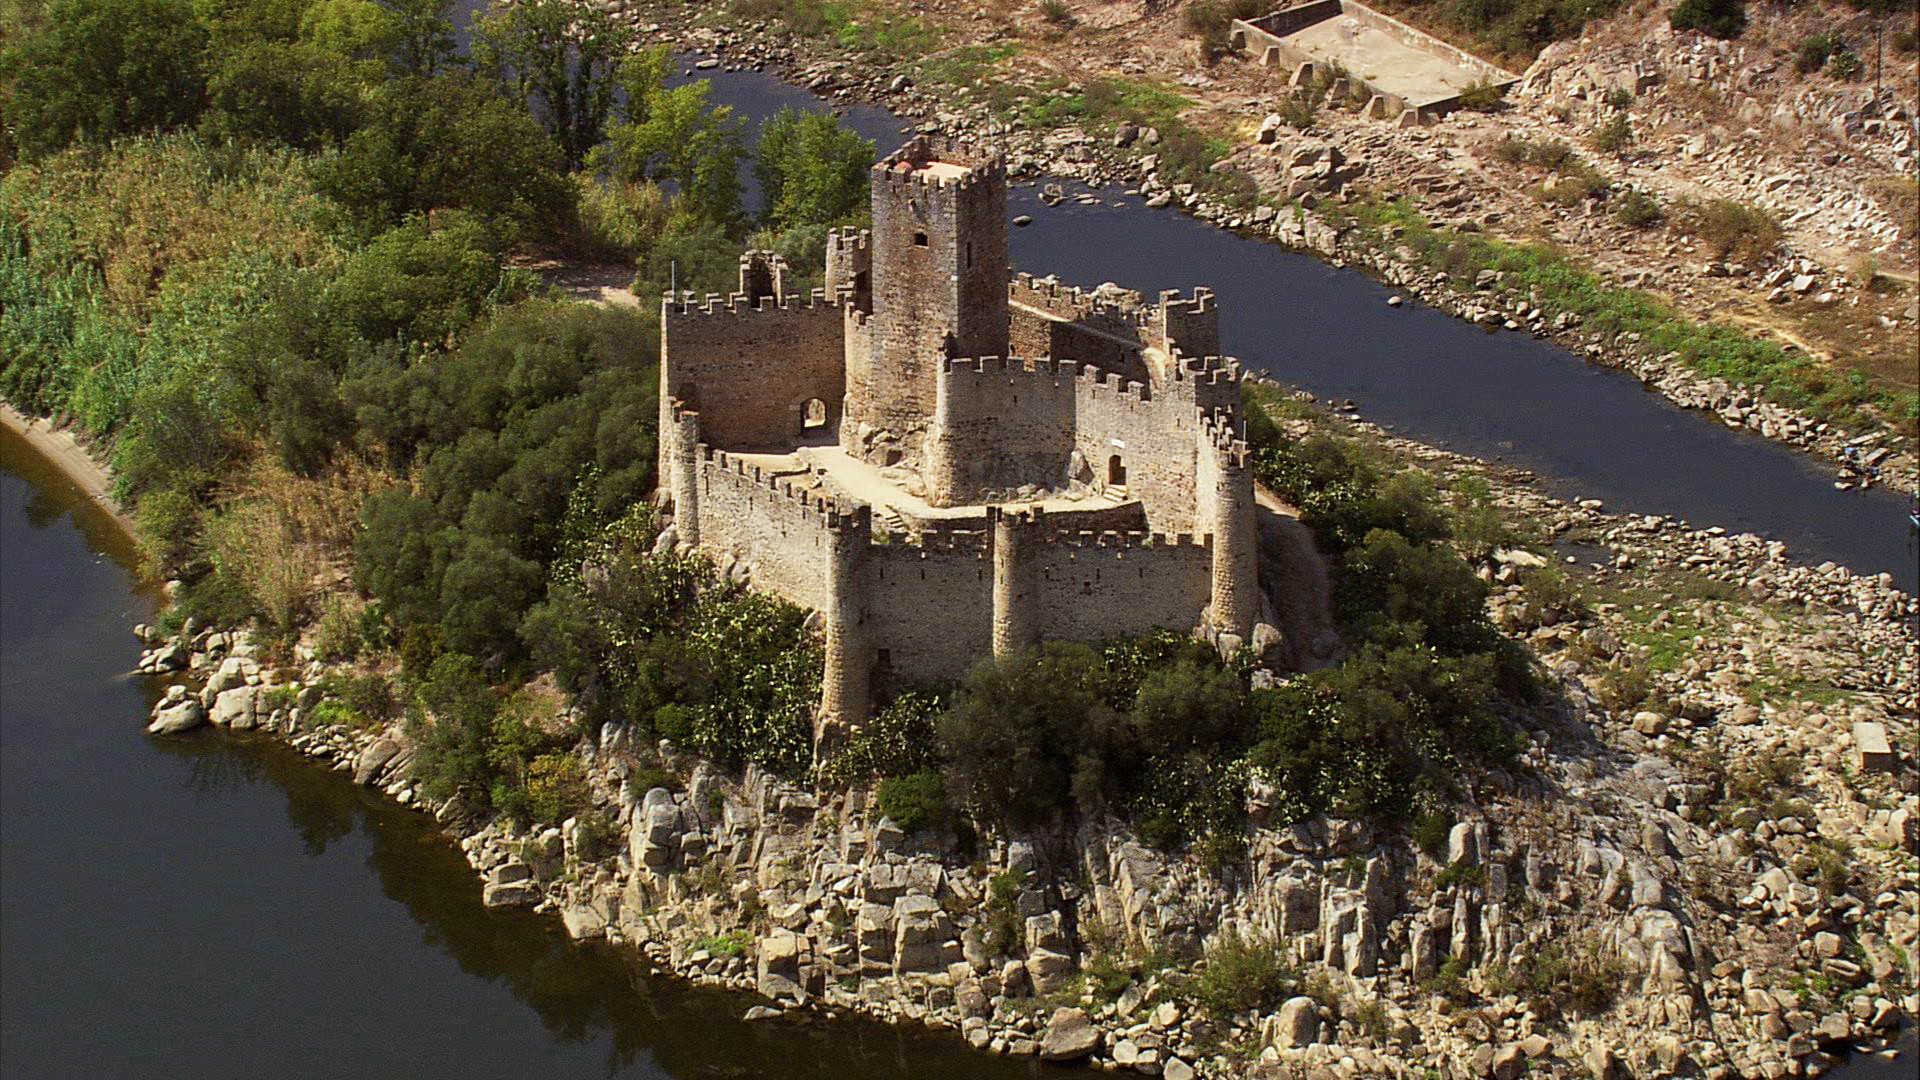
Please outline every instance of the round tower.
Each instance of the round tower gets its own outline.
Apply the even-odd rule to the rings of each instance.
[[[698,473],[700,465],[700,434],[698,414],[680,403],[671,401],[668,406],[670,424],[663,430],[662,453],[666,467],[664,479],[672,501],[675,531],[680,541],[691,547],[697,547],[700,539],[698,487]]]
[[[1030,547],[1040,528],[1041,512],[1037,507],[1025,515],[1002,507],[988,507],[993,568],[992,615],[992,652],[996,657],[1009,655],[1037,644],[1038,634],[1030,585]]]
[[[1221,413],[1217,420],[1202,426],[1201,458],[1211,467],[1204,470],[1202,479],[1208,482],[1203,494],[1212,535],[1212,576],[1211,621],[1216,631],[1238,635],[1243,643],[1248,640],[1260,609],[1257,574],[1258,545],[1254,511],[1253,483],[1245,443],[1233,437],[1231,417]]]
[[[822,695],[814,732],[815,760],[824,760],[867,720],[870,704],[871,651],[866,636],[862,601],[865,591],[864,575],[871,530],[871,510],[863,505],[847,515],[829,510],[828,534],[830,543],[826,568],[828,599],[824,609],[824,660]]]

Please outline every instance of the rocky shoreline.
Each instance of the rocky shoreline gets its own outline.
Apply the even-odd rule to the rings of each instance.
[[[1844,489],[1880,484],[1911,492],[1920,481],[1920,463],[1909,438],[1893,430],[1851,432],[1762,398],[1757,388],[1701,376],[1670,354],[1651,354],[1634,334],[1611,335],[1584,330],[1576,313],[1548,310],[1545,298],[1508,288],[1498,272],[1484,272],[1471,282],[1428,271],[1390,237],[1382,245],[1313,211],[1316,195],[1343,172],[1339,149],[1309,139],[1291,152],[1281,171],[1307,177],[1299,214],[1277,213],[1269,206],[1240,209],[1159,177],[1158,132],[1124,127],[1109,141],[1096,140],[1079,131],[1041,132],[1011,128],[983,112],[957,113],[950,99],[921,90],[910,77],[863,64],[857,56],[753,27],[718,29],[698,25],[691,9],[615,3],[644,33],[688,54],[705,56],[696,67],[773,72],[838,104],[873,104],[920,123],[920,131],[997,140],[1007,151],[1010,177],[1032,183],[1070,179],[1096,189],[1119,185],[1149,206],[1173,206],[1202,221],[1360,269],[1388,284],[1403,288],[1430,306],[1496,331],[1523,332],[1554,341],[1595,364],[1625,370],[1682,408],[1713,412],[1722,422],[1809,453],[1840,467],[1834,486]],[[1256,149],[1273,140],[1279,118],[1267,116]]]
[[[168,640],[143,627],[144,670],[182,680],[155,709],[156,733],[208,724],[268,734],[435,818],[480,876],[483,901],[556,913],[570,935],[633,946],[659,967],[698,981],[762,994],[755,1020],[802,1007],[951,1029],[977,1048],[1162,1076],[1542,1075],[1764,1077],[1820,1075],[1842,1050],[1875,1049],[1918,1007],[1920,801],[1912,792],[1917,602],[1880,577],[1790,564],[1778,543],[1566,502],[1529,490],[1523,475],[1489,472],[1500,504],[1540,523],[1545,541],[1505,551],[1490,568],[1495,621],[1534,651],[1553,680],[1559,703],[1516,719],[1533,743],[1514,772],[1485,778],[1435,852],[1361,822],[1318,819],[1279,825],[1257,789],[1248,809],[1257,825],[1245,862],[1218,868],[1148,848],[1112,821],[1085,822],[1071,833],[989,838],[968,851],[953,834],[903,834],[864,791],[817,793],[751,769],[738,778],[611,724],[578,746],[597,811],[529,832],[423,797],[407,769],[413,755],[401,724],[367,731],[320,724],[327,668],[303,648],[276,668],[246,634],[188,625]],[[1204,944],[1235,935],[1269,942],[1302,973],[1301,992],[1272,1010],[1217,1016],[1194,1000]],[[1645,652],[1662,619],[1697,625],[1699,648],[1653,677],[1659,692],[1624,706],[1611,683],[1619,658]],[[1557,605],[1524,582],[1526,568],[1567,558],[1572,550],[1616,600]],[[1771,796],[1742,802],[1714,785],[1714,771],[1777,758],[1796,763]],[[1459,456],[1376,435],[1433,469],[1482,468]],[[1545,986],[1570,964],[1590,998],[1559,1000]],[[1777,687],[1819,685],[1804,700]],[[1107,978],[1125,960],[1134,977]]]

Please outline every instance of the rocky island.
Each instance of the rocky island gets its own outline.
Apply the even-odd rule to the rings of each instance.
[[[750,1020],[854,1012],[949,1030],[978,1050],[1162,1076],[1804,1076],[1881,1048],[1918,1008],[1920,797],[1913,795],[1920,603],[1890,576],[1807,562],[1781,541],[1546,493],[1532,474],[1400,438],[1224,355],[1213,296],[1073,285],[1008,268],[1006,190],[1047,130],[987,131],[961,118],[885,157],[822,114],[777,113],[755,144],[654,39],[671,35],[804,67],[803,3],[719,31],[689,13],[528,0],[482,19],[472,62],[454,60],[447,25],[405,4],[346,38],[152,8],[171,33],[233,45],[178,60],[202,89],[185,116],[97,131],[44,107],[10,133],[0,265],[8,401],[101,439],[145,552],[173,598],[139,666],[169,685],[148,723],[160,737],[277,738],[434,819],[474,868],[484,903],[553,913],[569,935],[635,949],[660,968],[760,995]],[[1875,448],[1857,478],[1897,476],[1905,433],[1859,435],[1729,385],[1702,398],[1809,446]],[[232,90],[245,56],[275,51],[363,85],[359,101],[268,112]],[[1491,268],[1466,299],[1434,276],[1415,290],[1551,336],[1581,327]],[[1283,146],[1290,198],[1334,196],[1345,152],[1299,145],[1284,118],[1250,133],[1251,148]],[[556,62],[538,43],[564,30],[559,77],[626,91],[598,117],[562,115],[511,68]],[[1243,228],[1322,230],[1321,217],[1230,210],[1151,163],[1138,189]],[[584,304],[545,284],[615,253],[631,264],[641,306]],[[1372,218],[1335,229],[1326,249],[1399,275],[1369,236],[1422,242],[1419,223]],[[913,45],[907,17],[872,3],[851,22],[864,60]],[[99,24],[47,19],[6,55],[88,47]],[[1063,35],[1122,6],[1042,4]],[[751,158],[765,206],[743,209],[736,168]],[[1704,384],[1655,358],[1648,376],[1670,391]],[[1112,149],[1164,146],[1127,121]],[[1410,107],[1414,134],[1463,120]]]

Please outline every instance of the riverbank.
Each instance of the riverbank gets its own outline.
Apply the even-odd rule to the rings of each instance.
[[[1294,436],[1329,423],[1439,472],[1466,470],[1486,481],[1503,513],[1528,525],[1489,570],[1494,620],[1537,658],[1551,688],[1547,704],[1512,718],[1530,744],[1515,769],[1478,780],[1429,847],[1363,822],[1318,818],[1283,824],[1257,787],[1248,810],[1256,824],[1243,862],[1153,850],[1110,820],[1028,836],[909,835],[881,815],[870,791],[813,791],[752,770],[733,776],[612,722],[573,749],[591,793],[589,811],[529,829],[420,792],[405,724],[330,724],[337,678],[392,669],[317,664],[308,640],[274,663],[243,633],[187,625],[176,640],[149,635],[148,668],[180,667],[189,681],[155,709],[162,729],[212,724],[267,733],[434,818],[476,871],[486,904],[556,913],[570,935],[637,948],[663,970],[764,996],[755,1019],[802,1007],[954,1029],[976,1048],[1178,1076],[1419,1075],[1431,1067],[1499,1077],[1530,1068],[1604,1075],[1815,1076],[1845,1047],[1873,1047],[1915,1008],[1920,801],[1910,794],[1916,603],[1878,578],[1788,564],[1780,544],[1549,497],[1528,478],[1337,420],[1297,421]],[[1223,940],[1268,941],[1291,986],[1285,999],[1241,1008],[1207,1003]],[[1563,565],[1572,585],[1557,592],[1528,573],[1547,562]]]
[[[1002,109],[956,101],[956,87],[935,78],[991,79],[993,68],[979,68],[978,46],[963,46],[929,57],[842,48],[836,40],[783,33],[778,23],[717,24],[711,14],[679,7],[635,4],[628,14],[646,30],[719,70],[773,70],[837,103],[871,103],[921,121],[921,130],[994,140],[1007,149],[1011,175],[1036,182],[1051,178],[1086,183],[1086,199],[1142,198],[1149,206],[1170,206],[1212,225],[1286,245],[1406,288],[1430,305],[1498,332],[1521,332],[1551,340],[1593,363],[1629,371],[1647,387],[1686,409],[1712,412],[1721,422],[1811,454],[1837,468],[1834,485],[1843,489],[1879,484],[1910,492],[1919,478],[1910,435],[1890,429],[1860,430],[1783,405],[1766,380],[1703,374],[1697,363],[1738,371],[1759,362],[1735,332],[1672,311],[1650,294],[1603,280],[1545,249],[1489,242],[1477,229],[1443,229],[1406,207],[1372,206],[1349,189],[1253,199],[1220,188],[1217,169],[1196,175],[1178,159],[1192,155],[1146,123],[1069,109],[1056,128],[1036,127]],[[1258,176],[1262,168],[1246,154],[1269,154],[1279,143],[1247,134],[1247,146],[1223,145],[1221,166]],[[1322,140],[1302,151],[1315,176],[1354,171]],[[1275,129],[1250,107],[1226,114],[1228,127]],[[1761,364],[1770,373],[1795,369],[1787,353]],[[1439,253],[1414,237],[1440,238]],[[1448,274],[1429,265],[1436,258],[1455,271]]]
[[[83,491],[88,499],[119,527],[129,541],[137,542],[138,538],[134,521],[112,495],[113,485],[107,467],[95,458],[71,429],[54,428],[47,419],[28,417],[9,403],[0,400],[0,425],[23,438],[44,459]]]

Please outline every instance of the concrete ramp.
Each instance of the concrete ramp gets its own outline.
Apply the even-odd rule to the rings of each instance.
[[[1380,113],[1396,116],[1413,109],[1424,122],[1454,109],[1463,90],[1483,83],[1502,91],[1519,80],[1517,76],[1353,0],[1313,0],[1250,20],[1232,22],[1231,43],[1258,61],[1279,68],[1296,84],[1319,75],[1341,73],[1348,81],[1348,93],[1364,99],[1381,98]]]

